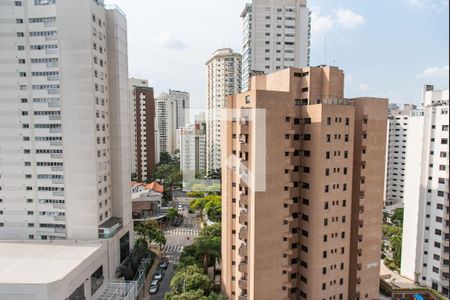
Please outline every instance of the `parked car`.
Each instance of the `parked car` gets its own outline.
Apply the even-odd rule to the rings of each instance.
[[[164,269],[160,268],[158,268],[154,274],[153,278],[158,281],[162,280],[164,275]]]
[[[157,280],[153,280],[150,287],[149,292],[152,295],[156,294],[158,292],[159,286],[159,281]]]
[[[182,224],[182,220],[180,219],[175,219],[172,223],[173,226],[177,227],[181,225]]]
[[[162,258],[160,264],[159,263],[159,268],[166,269],[168,268],[169,262],[167,258]]]

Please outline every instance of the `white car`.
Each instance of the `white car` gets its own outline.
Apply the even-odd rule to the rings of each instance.
[[[149,292],[152,295],[156,294],[159,288],[159,281],[157,280],[153,280],[150,287]]]

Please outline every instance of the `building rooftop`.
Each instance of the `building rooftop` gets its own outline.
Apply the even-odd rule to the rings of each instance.
[[[48,284],[63,279],[98,250],[102,247],[102,243],[78,243],[74,241],[67,241],[59,243],[52,243],[48,242],[44,243],[36,242],[8,242],[2,241],[0,244],[0,284]]]

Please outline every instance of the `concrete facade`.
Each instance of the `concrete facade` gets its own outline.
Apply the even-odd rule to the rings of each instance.
[[[243,22],[242,82],[242,90],[247,92],[250,82],[250,78],[253,74],[262,72],[266,74],[281,70],[290,67],[304,67],[309,66],[310,56],[310,33],[311,29],[310,12],[307,7],[307,0],[252,0],[251,3],[246,5],[241,15]]]
[[[221,125],[222,111],[226,106],[226,97],[240,92],[241,88],[241,54],[234,53],[232,49],[227,48],[225,49],[220,49],[213,53],[212,57],[206,62],[207,72],[207,163],[206,167],[208,171],[213,171],[221,168]]]
[[[386,167],[386,180],[385,205],[389,206],[393,205],[397,206],[403,204],[404,183],[406,156],[406,144],[409,131],[408,128],[409,119],[413,110],[414,110],[416,105],[406,104],[402,110],[396,105],[391,105],[389,110],[388,125],[388,143]]]
[[[166,152],[173,155],[177,149],[177,130],[184,127],[189,122],[188,113],[190,106],[190,93],[173,90],[169,90],[169,93],[163,93],[158,97],[156,99],[156,125],[157,153]]]
[[[0,66],[2,79],[0,83],[0,213],[0,240],[65,240],[101,241],[108,245],[110,269],[115,270],[121,259],[120,238],[128,236],[128,250],[132,246],[131,213],[130,193],[128,185],[130,173],[130,137],[129,118],[127,40],[126,16],[117,7],[105,7],[102,1],[83,0],[79,1],[26,0],[20,1],[7,1],[0,11],[0,19],[5,20],[0,37]]]
[[[423,103],[424,107],[413,112],[408,129],[412,134],[408,136],[405,183],[405,210],[402,251],[401,274],[437,291],[449,296],[449,148],[449,90],[434,90],[434,86],[426,86],[424,90]]]
[[[384,163],[386,147],[387,100],[370,98],[344,99],[344,73],[336,67],[321,66],[313,68],[291,68],[268,75],[252,77],[250,91],[228,98],[228,108],[234,110],[233,118],[223,123],[222,230],[222,290],[229,299],[378,299],[384,181]],[[257,117],[255,109],[265,111],[266,117]],[[227,166],[233,160],[237,168]],[[260,188],[260,181],[265,181],[265,188]]]
[[[146,181],[151,174],[155,171],[156,165],[156,115],[156,106],[153,88],[133,85],[132,90],[133,97],[132,100],[134,103],[133,107],[134,111],[133,113],[134,119],[132,127],[135,131],[132,135],[136,138],[132,142],[135,153],[131,153],[134,158],[134,167],[136,176],[138,181]]]
[[[137,164],[136,159],[136,147],[135,143],[136,139],[136,127],[135,123],[136,118],[135,107],[135,101],[133,101],[135,98],[135,87],[149,87],[148,80],[132,78],[130,78],[128,82],[129,84],[129,88],[130,110],[130,134],[131,140],[130,138],[131,152],[131,173],[136,173],[136,168]]]

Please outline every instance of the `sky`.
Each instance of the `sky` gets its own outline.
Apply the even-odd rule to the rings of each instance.
[[[309,0],[308,5],[312,12],[312,32],[311,65],[329,64],[340,67],[346,74],[345,97],[371,96],[389,98],[392,103],[420,103],[422,86],[426,84],[433,84],[438,88],[448,88],[449,74],[449,0]],[[242,25],[240,15],[247,0],[107,0],[107,4],[117,4],[127,14],[128,26],[129,76],[148,80],[158,96],[169,89],[188,91],[191,95],[191,107],[202,109],[206,107],[206,70],[205,63],[216,49],[226,47],[241,53]]]

